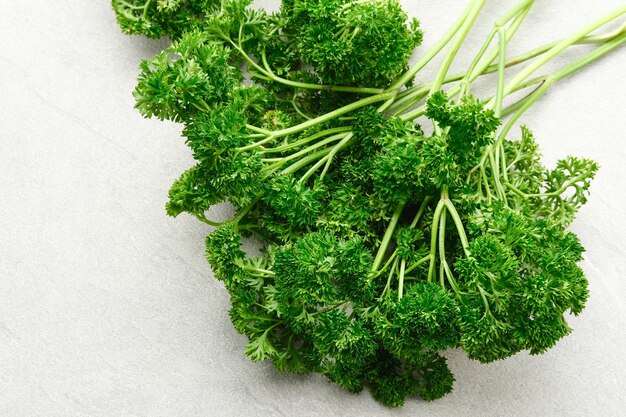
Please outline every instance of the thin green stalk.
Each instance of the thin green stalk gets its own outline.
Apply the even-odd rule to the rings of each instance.
[[[404,281],[406,264],[406,260],[402,259],[400,263],[400,269],[398,277],[398,300],[399,302],[402,298],[403,294]]]
[[[538,85],[532,91],[522,98],[502,109],[500,117],[503,118],[515,112],[524,105],[525,101],[529,100],[532,95],[536,89],[540,88],[546,80],[547,76],[539,76],[541,77],[536,77],[522,84],[517,87],[515,92],[519,91],[534,85]]]
[[[312,166],[307,171],[304,175],[300,178],[299,183],[305,183],[321,166],[325,164],[328,158],[328,154],[327,153],[324,157],[319,160]]]
[[[378,276],[388,268],[391,263],[396,258],[397,254],[397,249],[395,249],[386,262],[383,266],[383,267],[376,271],[373,271],[373,276],[376,277]]]
[[[598,43],[610,40],[600,47],[611,45],[611,50],[617,47],[613,42],[619,42],[626,29],[623,24],[619,29],[602,35],[582,37],[575,42],[570,42],[569,46],[579,43]],[[553,42],[536,49],[530,54],[524,54],[510,60],[504,65],[507,67],[518,64],[533,58],[540,54],[547,54],[552,52],[556,46],[572,38],[570,37],[557,42]],[[513,80],[505,86],[502,95],[505,97],[517,91],[530,85],[538,83],[540,79],[548,78],[545,76],[541,76],[528,81],[522,79],[518,81],[513,86]],[[407,121],[412,120],[425,114],[427,105],[423,105],[398,117],[403,120]],[[445,92],[450,97],[454,97],[463,89],[462,85],[457,84]],[[534,94],[530,97],[526,98],[527,108],[534,102],[533,98],[544,93],[547,87],[541,86],[541,92]],[[551,59],[541,55],[541,65],[536,65],[537,61],[533,63],[533,67],[539,67]],[[492,72],[501,66],[499,63],[495,66],[486,66],[485,71]],[[494,97],[485,105],[489,107],[493,107],[496,99]],[[477,77],[484,71],[480,68],[476,68]],[[530,75],[534,70],[529,72],[525,69],[519,73],[526,72]],[[610,19],[606,17],[599,22]],[[595,25],[600,23],[596,20]],[[515,107],[520,108],[522,104]],[[510,114],[510,109],[506,114]]]
[[[397,206],[393,214],[378,250],[372,266],[372,271],[376,271],[379,267],[387,250],[388,246],[390,242],[398,222],[403,210],[406,203],[401,201]]]
[[[355,87],[343,86],[336,86],[317,84],[303,83],[285,79],[276,75],[271,69],[267,61],[265,50],[261,51],[261,59],[263,64],[263,68],[255,64],[256,69],[264,72],[264,74],[272,80],[280,83],[286,85],[296,88],[326,91],[331,91],[364,94],[380,94],[384,92],[384,89],[378,88]],[[241,53],[245,53],[242,49],[238,49]]]
[[[431,86],[430,94],[432,94],[440,89],[446,76],[450,66],[455,58],[458,51],[468,35],[486,0],[479,0],[474,3],[472,8],[468,13],[463,22],[457,34],[455,34],[456,37],[447,54],[442,64],[434,81]]]
[[[241,268],[247,271],[260,273],[264,275],[275,276],[275,272],[268,270],[254,267],[246,265],[241,265]]]
[[[410,91],[410,93],[405,95],[398,99],[389,107],[389,111],[391,111],[394,116],[405,111],[415,105],[415,103],[420,101],[427,96],[430,90],[430,83],[425,83],[415,88],[404,91]],[[448,77],[444,80],[444,84],[450,82]]]
[[[381,94],[385,90],[377,88],[353,87],[335,86],[303,83],[297,82],[279,77],[274,74],[268,66],[264,50],[261,57],[263,62],[266,67],[264,68],[253,60],[241,46],[241,42],[237,43],[227,36],[221,36],[227,42],[243,57],[245,61],[257,71],[265,76],[259,78],[270,79],[273,81],[296,88],[344,92],[367,94]]]
[[[317,139],[338,133],[347,132],[351,130],[351,126],[343,126],[341,127],[333,128],[322,131],[297,141],[276,147],[263,150],[263,153],[281,153],[289,150],[295,148],[297,148]]]
[[[282,171],[282,174],[291,174],[295,172],[312,162],[329,153],[330,149],[329,148],[316,152],[302,159],[291,165]]]
[[[273,162],[278,164],[276,165],[271,165],[272,169],[278,167],[289,161],[297,158],[301,156],[305,155],[314,150],[318,148],[328,144],[336,141],[342,138],[347,135],[344,133],[338,133],[314,144],[308,147],[290,155],[285,157],[267,158],[262,159],[262,162]]]
[[[499,165],[496,161],[496,158],[493,152],[490,152],[488,157],[491,167],[497,196],[501,201],[502,199],[506,205],[507,199],[505,191],[500,179],[499,169]],[[491,148],[493,149],[497,149],[497,144]]]
[[[405,274],[408,274],[418,267],[424,263],[428,261],[432,258],[431,255],[426,255],[426,256],[417,261],[410,266],[406,269]]]
[[[496,117],[500,117],[501,113],[504,94],[505,65],[506,53],[506,41],[504,32],[501,27],[498,32],[499,44],[500,49],[499,54],[499,66],[498,73],[497,90],[495,98],[494,113]]]
[[[439,226],[439,234],[438,241],[439,247],[440,269],[440,285],[443,287],[445,284],[445,266],[447,263],[446,257],[445,242],[445,237],[446,225],[447,213],[444,209],[440,217]]]
[[[463,24],[466,18],[479,3],[481,7],[485,0],[472,0],[472,1],[461,15],[457,19],[440,40],[401,77],[386,91],[398,90],[408,82],[414,78],[416,74],[428,64],[449,42],[457,33]]]
[[[297,103],[296,104],[296,100],[298,96],[298,91],[294,89],[294,92],[290,101],[290,104],[291,102],[293,108],[299,116],[306,120],[310,120],[311,118],[303,112],[300,109]]]
[[[237,148],[237,152],[242,152],[259,147],[275,139],[274,135],[270,135],[265,138],[261,140],[245,146]]]
[[[506,45],[523,21],[535,0],[522,0],[495,22],[493,27],[483,45],[466,72],[463,82],[463,89],[461,94],[465,95],[469,94],[469,88],[473,80],[479,75],[486,73],[480,70],[480,74],[475,74],[475,69],[481,61],[496,34],[498,34],[504,31],[504,43]],[[500,47],[491,51],[487,59],[483,61],[481,68],[485,68],[485,64],[489,65],[495,58],[500,51]],[[504,27],[512,18],[513,20],[508,29],[504,30]]]
[[[211,226],[216,227],[217,227],[223,224],[223,222],[218,222],[212,221],[207,218],[204,213],[200,213],[202,214],[195,214],[195,217],[202,222]]]
[[[518,5],[509,11],[508,15],[515,12],[517,9],[517,13],[505,31],[505,45],[509,42],[515,34],[525,19],[531,8],[535,0],[528,2],[524,8],[524,2],[518,3]],[[498,65],[496,64],[493,69],[490,69],[492,64],[499,54],[500,49],[499,46],[492,49],[485,59],[483,59],[473,71],[469,79],[470,84],[481,74],[497,71]],[[494,34],[510,20],[507,18],[506,22],[500,19],[494,24]],[[511,65],[516,65],[517,63],[512,62]]]
[[[389,291],[391,286],[391,280],[395,271],[397,267],[398,259],[396,258],[391,269],[390,269],[385,287],[381,295],[381,297]]]
[[[433,215],[433,219],[431,227],[431,243],[429,256],[430,260],[428,275],[428,282],[433,282],[434,278],[435,259],[437,247],[437,237],[439,225],[441,214],[445,207],[445,204],[441,198],[436,207]]]
[[[598,19],[572,35],[562,40],[544,54],[538,59],[529,65],[519,73],[505,86],[504,93],[506,95],[510,93],[517,85],[525,80],[540,67],[552,59],[557,55],[568,47],[584,38],[592,32],[610,22],[620,16],[626,13],[626,5],[618,8],[612,12]]]
[[[338,144],[333,147],[331,151],[328,155],[324,168],[320,176],[320,180],[324,178],[330,166],[335,155],[342,149],[347,146],[349,142],[354,136],[352,132],[346,134],[344,138]]]
[[[616,38],[626,32],[626,21],[616,29],[604,34],[586,36],[575,42],[571,45],[592,44],[601,44],[606,43]],[[514,66],[544,54],[555,46],[564,39],[559,40],[550,42],[541,46],[535,48],[525,53],[519,55],[508,61],[506,65],[508,67]],[[488,66],[484,73],[491,73],[497,71],[498,64]]]
[[[430,202],[432,198],[430,196],[426,196],[428,197],[425,197],[420,206],[410,225],[411,228],[415,228],[429,202]]]
[[[453,275],[447,260],[446,257],[445,240],[446,218],[446,211],[443,211],[440,219],[439,234],[439,246],[440,268],[440,285],[444,288],[446,279],[450,286],[458,296],[460,294],[460,290]]]
[[[451,200],[447,199],[443,201],[454,222],[464,251],[466,256],[470,254],[468,249],[469,245],[467,236],[464,229],[463,223],[458,212],[455,207]]]
[[[464,80],[461,84],[456,85],[446,92],[450,98],[459,93],[467,93],[468,84],[470,84],[481,75],[490,73],[498,70],[498,66],[490,67],[490,65],[498,55],[500,48],[496,48],[479,64],[480,59],[484,54],[490,42],[486,42],[481,49],[477,57],[472,63],[469,70],[462,74],[456,74],[451,77],[453,79],[457,78]],[[510,20],[508,16],[517,11],[518,13],[513,20],[505,32],[505,43],[506,45],[516,32],[529,11],[534,0],[524,0],[508,12],[504,17],[504,23],[500,20],[497,22],[492,31],[495,35],[499,27]],[[426,109],[424,105],[402,116],[402,120],[412,120],[423,115]],[[523,61],[517,62],[511,61],[508,66],[515,65]],[[409,108],[418,103],[414,103],[411,105],[405,105],[404,109]]]
[[[368,97],[357,101],[330,112],[318,117],[285,129],[274,131],[270,134],[275,138],[283,137],[312,127],[358,109],[378,102],[385,101],[395,96],[395,92],[389,92]]]
[[[542,85],[533,92],[523,103],[503,128],[499,136],[499,142],[504,139],[512,127],[526,110],[544,94],[553,83],[571,74],[603,56],[622,45],[626,42],[626,32],[611,41],[595,49],[595,50],[551,75],[546,77]]]
[[[301,178],[298,182],[305,183],[323,164],[325,167],[319,179],[323,179],[332,160],[335,155],[349,143],[353,136],[352,132],[348,132],[343,135],[344,136],[342,140],[330,149],[330,152],[321,159],[306,172]]]

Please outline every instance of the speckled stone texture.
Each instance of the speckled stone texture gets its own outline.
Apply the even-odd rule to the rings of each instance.
[[[153,56],[166,44],[120,34],[108,1],[0,1],[0,298],[0,417],[142,416],[151,417],[244,416],[551,416],[621,416],[626,408],[626,181],[626,75],[626,47],[559,84],[523,118],[543,147],[548,166],[567,153],[595,158],[602,167],[592,187],[592,197],[572,227],[588,250],[583,266],[590,279],[591,298],[584,314],[569,321],[575,332],[542,357],[523,354],[486,366],[467,359],[459,350],[446,353],[457,379],[453,394],[431,404],[412,398],[403,409],[390,410],[374,402],[367,392],[354,396],[316,376],[278,375],[269,364],[248,362],[243,353],[244,339],[231,327],[227,313],[229,302],[223,286],[213,278],[203,255],[203,241],[210,228],[189,217],[167,218],[164,211],[167,190],[174,179],[193,162],[180,136],[181,126],[142,118],[134,109],[132,95],[139,59]],[[624,0],[539,1],[510,48],[512,54],[568,34],[619,5]],[[467,3],[459,0],[404,1],[408,11],[422,20],[426,38],[421,51],[434,43]],[[491,0],[452,70],[468,64],[496,17],[514,2]],[[214,217],[227,217],[228,206],[214,211]],[[564,59],[576,57],[585,47],[564,54]],[[276,7],[277,0],[257,3]]]

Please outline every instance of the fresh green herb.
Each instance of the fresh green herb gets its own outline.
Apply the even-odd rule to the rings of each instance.
[[[542,166],[538,145],[529,129],[522,128],[520,138],[510,138],[511,129],[525,111],[554,83],[626,43],[625,27],[600,35],[593,33],[626,13],[624,5],[570,36],[515,57],[508,56],[506,47],[535,2],[521,0],[496,22],[484,44],[464,74],[447,74],[449,68],[486,1],[473,0],[443,38],[408,67],[408,58],[422,39],[416,20],[408,21],[397,0],[284,0],[278,13],[250,9],[251,0],[157,1],[112,0],[119,23],[125,33],[169,37],[174,41],[166,51],[143,63],[135,92],[136,106],[143,115],[184,123],[183,133],[197,163],[173,183],[166,208],[171,217],[187,212],[216,228],[207,238],[207,259],[231,295],[233,326],[250,339],[244,353],[253,361],[271,360],[278,370],[298,373],[317,372],[354,393],[369,385],[373,396],[387,406],[401,406],[410,395],[433,401],[451,391],[454,379],[441,352],[459,346],[470,358],[489,363],[526,350],[533,354],[543,353],[571,331],[564,315],[581,313],[588,296],[587,280],[578,264],[584,250],[574,234],[565,230],[585,201],[598,165],[589,159],[567,156],[552,169]],[[590,52],[552,74],[535,76],[540,67],[566,49],[581,43],[596,45]],[[207,209],[225,200],[236,207],[234,219],[221,223],[206,218]],[[448,45],[434,81],[413,85],[414,77]],[[498,74],[494,92],[480,98],[470,93],[474,81],[488,73]],[[264,255],[250,258],[242,249],[242,239],[254,236]],[[505,83],[505,71],[525,65]],[[433,124],[426,129],[415,122],[419,118]]]

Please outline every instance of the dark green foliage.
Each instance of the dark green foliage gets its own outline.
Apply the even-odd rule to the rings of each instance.
[[[276,254],[273,269],[276,274],[276,282],[277,296],[285,306],[300,306],[309,305],[313,306],[326,305],[336,301],[336,287],[333,282],[333,270],[335,259],[330,253],[334,248],[336,241],[332,234],[317,233],[306,235],[291,247],[280,250]]]
[[[381,200],[392,204],[409,201],[418,201],[423,192],[423,175],[421,171],[422,159],[421,150],[422,142],[419,138],[410,136],[405,138],[400,138],[392,142],[381,152],[376,157],[373,164],[372,180],[375,192]]]
[[[211,183],[211,179],[201,165],[197,165],[183,173],[180,178],[175,181],[169,191],[169,200],[166,204],[166,210],[168,215],[175,217],[184,212],[200,215],[204,213],[211,206],[223,200],[224,196],[218,192]]]
[[[449,293],[439,285],[427,283],[419,283],[412,286],[396,304],[390,307],[388,312],[382,317],[377,325],[380,331],[385,348],[399,358],[409,360],[413,357],[418,356],[425,350],[443,350],[458,345],[458,333],[456,328],[457,304]]]
[[[315,340],[314,345],[319,355],[324,358],[322,362],[322,373],[328,376],[330,380],[353,392],[358,392],[363,389],[365,373],[374,362],[377,346],[370,331],[363,327],[362,323],[358,321],[351,322],[346,315],[340,312],[330,312],[325,314],[321,314],[318,326],[316,326],[314,333]]]
[[[497,319],[493,314],[485,313],[484,306],[476,302],[471,305],[463,306],[459,315],[459,325],[461,332],[461,345],[466,354],[472,359],[476,359],[484,363],[507,357],[520,350],[512,336],[512,327],[507,323]]]
[[[146,117],[155,116],[160,119],[179,121],[187,120],[199,111],[210,111],[212,105],[222,102],[240,81],[238,71],[228,63],[230,53],[221,44],[210,40],[205,33],[198,31],[186,32],[186,33],[166,50],[150,60],[143,60],[140,66],[141,71],[138,84],[133,93],[136,100],[136,108]]]
[[[460,169],[465,170],[473,168],[479,161],[485,147],[492,142],[492,135],[500,124],[500,120],[494,116],[493,111],[485,109],[483,103],[473,96],[464,96],[458,104],[451,105],[445,93],[437,92],[430,97],[428,101],[427,116],[438,123],[441,128],[446,128],[446,137],[447,149],[452,157],[453,161],[446,161],[448,165],[455,164]]]
[[[316,185],[311,188],[292,177],[286,176],[276,176],[268,185],[267,189],[264,194],[264,201],[274,209],[277,214],[295,226],[301,226],[314,225],[322,208],[323,200],[327,195],[323,186]]]
[[[172,38],[176,38],[185,31],[193,29],[199,25],[205,10],[214,4],[220,2],[216,0],[112,0],[112,5],[115,12],[117,21],[123,32],[132,35],[141,34],[151,38],[159,38],[166,35]]]
[[[206,257],[213,270],[216,277],[224,282],[229,286],[234,284],[241,279],[243,272],[239,264],[245,258],[245,254],[241,249],[242,243],[233,223],[228,222],[219,227],[206,238]]]
[[[445,358],[437,354],[427,355],[427,359],[417,371],[418,387],[417,394],[423,399],[427,401],[432,401],[438,399],[451,392],[455,379],[448,366]]]
[[[417,394],[419,387],[419,381],[413,376],[411,367],[383,352],[377,360],[378,363],[373,377],[370,383],[372,396],[378,401],[387,406],[392,407],[398,407],[403,405],[407,397]]]
[[[538,220],[528,217],[498,204],[492,208],[484,211],[488,216],[479,221],[480,227],[476,232],[488,233],[474,239],[470,245],[470,256],[457,260],[455,266],[463,282],[462,287],[467,297],[466,306],[461,310],[460,325],[463,334],[461,344],[470,357],[486,362],[510,356],[520,350],[528,349],[532,353],[542,353],[571,331],[562,315],[568,310],[576,314],[580,313],[588,296],[587,281],[577,264],[581,259],[583,249],[574,234],[565,232],[555,223],[545,220]]]
[[[358,85],[366,83],[371,86],[386,86],[404,69],[412,51],[421,42],[422,34],[415,19],[407,26],[407,16],[396,0],[366,1],[326,0],[294,0],[293,2],[283,3],[283,8],[289,17],[291,27],[297,30],[296,37],[297,47],[304,61],[314,67],[325,83],[340,85]]]
[[[424,239],[423,230],[411,227],[401,227],[398,232],[396,238],[398,257],[401,259],[418,261],[416,254],[423,248]]]
[[[373,397],[378,401],[390,407],[397,407],[402,406],[407,398],[416,395],[427,401],[431,401],[440,398],[451,391],[454,379],[447,366],[445,358],[432,352],[425,352],[415,356],[409,361],[395,359],[385,351],[381,351],[378,356],[376,369],[372,372],[371,389]]]
[[[328,203],[322,218],[318,219],[317,224],[320,228],[338,233],[347,236],[351,236],[355,234],[362,236],[368,240],[374,239],[378,237],[375,227],[376,218],[372,215],[371,197],[363,193],[360,188],[355,186],[352,182],[346,182],[332,192],[332,198]]]
[[[362,244],[358,236],[346,241],[340,240],[328,233],[319,232],[305,235],[291,247],[284,248],[276,253],[273,268],[276,274],[276,283],[277,297],[289,306],[317,307],[347,301],[358,303],[367,301],[373,297],[373,287],[368,277],[372,262],[372,255]]]

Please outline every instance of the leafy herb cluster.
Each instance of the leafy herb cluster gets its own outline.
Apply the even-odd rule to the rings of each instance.
[[[566,229],[585,200],[598,164],[585,158],[567,156],[552,169],[543,167],[538,145],[529,129],[522,128],[520,139],[508,138],[512,125],[550,85],[626,42],[624,31],[592,36],[593,31],[626,12],[623,7],[568,38],[510,59],[505,48],[534,2],[522,0],[499,20],[466,74],[450,75],[446,71],[486,1],[474,0],[440,43],[409,68],[408,59],[422,37],[417,20],[410,21],[396,0],[284,0],[277,14],[250,8],[250,0],[112,0],[118,21],[125,33],[173,39],[170,48],[143,63],[134,96],[142,115],[184,123],[183,134],[197,163],[173,183],[166,208],[169,215],[190,214],[216,228],[206,239],[206,258],[231,295],[230,317],[236,330],[250,338],[244,353],[254,361],[271,360],[278,370],[299,373],[317,372],[354,393],[368,385],[374,398],[389,406],[401,406],[410,395],[433,401],[451,391],[454,379],[441,352],[459,346],[469,357],[487,363],[521,352],[543,353],[571,331],[564,315],[581,313],[588,296],[587,281],[579,265],[584,250],[577,237]],[[530,78],[540,65],[575,43],[596,43],[594,51],[553,74]],[[413,78],[447,44],[451,45],[435,80],[414,86]],[[499,74],[494,96],[480,99],[469,92],[473,81],[487,73]],[[233,219],[221,224],[204,216],[212,205],[228,200],[237,209]],[[242,238],[255,236],[263,247],[261,257],[249,257],[242,249]],[[504,70],[535,58],[508,83],[504,83]],[[504,97],[530,87],[531,93],[504,107]],[[429,134],[415,120],[422,116],[434,126]],[[496,37],[498,46],[488,49]]]

